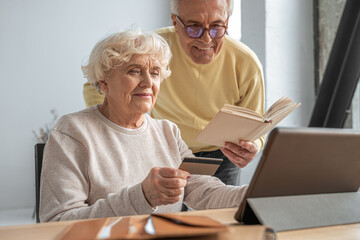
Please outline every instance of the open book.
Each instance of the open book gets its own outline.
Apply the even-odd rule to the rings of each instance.
[[[296,103],[288,97],[282,97],[273,104],[266,112],[263,116],[252,110],[232,105],[226,104],[222,108],[202,131],[196,136],[195,140],[202,143],[224,147],[225,142],[229,142],[238,143],[239,140],[253,141],[264,135],[273,128],[283,119],[299,106],[302,104],[300,103]]]

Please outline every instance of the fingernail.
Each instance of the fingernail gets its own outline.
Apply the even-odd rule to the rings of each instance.
[[[187,178],[188,179],[192,176],[190,175],[188,175]]]

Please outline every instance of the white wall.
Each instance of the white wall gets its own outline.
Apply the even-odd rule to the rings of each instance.
[[[241,0],[241,7],[242,35],[241,41],[250,47],[256,54],[263,66],[264,71],[266,74],[266,63],[265,58],[266,52],[265,54],[266,48],[265,49],[266,34],[265,23],[266,19],[265,8],[265,0]]]
[[[266,101],[267,107],[285,94],[297,102],[301,102],[302,106],[281,122],[279,126],[307,126],[311,115],[315,98],[314,83],[314,55],[313,32],[313,0],[266,0],[266,46],[266,92],[267,96]]]
[[[278,99],[284,95],[288,96],[297,102],[301,102],[302,106],[290,115],[279,124],[282,126],[307,126],[312,110],[315,97],[314,88],[314,67],[313,20],[313,0],[242,0],[242,41],[254,50],[262,63],[264,68],[266,91],[266,106],[267,108]]]
[[[281,122],[278,126],[293,127],[307,127],[312,111],[315,99],[314,82],[314,71],[313,17],[312,0],[242,0],[242,41],[253,49],[258,56],[263,65],[264,69],[266,92],[266,109],[278,99],[283,96],[288,96],[297,102],[301,102],[302,105]],[[242,184],[249,183],[258,163],[260,155],[242,170],[241,179]]]
[[[28,1],[18,0],[1,0],[0,5],[0,78],[2,89],[0,96],[0,210],[5,209],[31,207],[35,206],[34,173],[34,155],[33,146],[35,142],[32,131],[37,130],[52,120],[51,109],[55,108],[60,115],[80,110],[85,107],[82,95],[82,86],[85,80],[82,76],[80,66],[86,59],[95,43],[108,33],[130,28],[135,24],[146,31],[170,25],[169,0],[134,0],[130,1],[120,0],[65,0],[59,1],[37,0]]]

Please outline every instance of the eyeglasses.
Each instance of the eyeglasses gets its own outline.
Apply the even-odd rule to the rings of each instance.
[[[181,25],[184,28],[186,28],[186,33],[188,37],[193,38],[199,38],[203,35],[205,31],[208,31],[211,38],[214,39],[220,38],[224,36],[226,32],[228,26],[227,25],[227,21],[225,26],[214,25],[210,25],[209,28],[205,28],[200,26],[194,25],[185,25],[181,19],[177,16],[175,16],[177,20]]]

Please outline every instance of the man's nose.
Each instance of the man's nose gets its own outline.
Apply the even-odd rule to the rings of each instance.
[[[210,36],[210,29],[204,29],[204,33],[203,34],[200,38],[201,41],[205,43],[210,43],[212,39]]]

